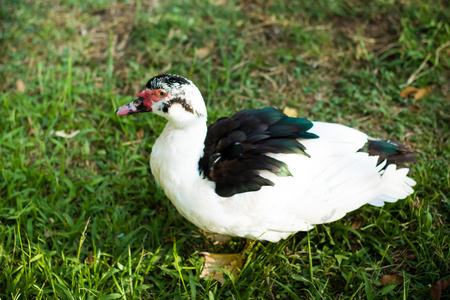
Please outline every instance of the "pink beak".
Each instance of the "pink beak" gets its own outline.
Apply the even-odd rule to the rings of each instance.
[[[137,107],[134,105],[134,101],[127,104],[123,105],[116,110],[116,114],[121,116],[126,115],[135,114],[143,112],[151,112],[151,107],[150,109],[146,107],[146,106],[142,104]]]

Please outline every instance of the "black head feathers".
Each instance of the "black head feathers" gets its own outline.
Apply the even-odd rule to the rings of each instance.
[[[163,88],[163,85],[166,85],[170,87],[173,87],[177,85],[185,85],[190,84],[192,83],[183,77],[178,75],[166,74],[162,74],[152,78],[147,82],[146,86],[147,88],[152,90],[153,89]]]

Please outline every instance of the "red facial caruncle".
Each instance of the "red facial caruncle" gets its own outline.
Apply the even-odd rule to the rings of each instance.
[[[168,96],[168,94],[165,90],[161,89],[158,89],[154,90],[143,90],[142,92],[138,93],[137,92],[137,97],[143,98],[143,104],[150,110],[152,106],[152,102],[158,102],[162,100]]]
[[[143,90],[142,92],[138,93],[137,92],[137,97],[143,98],[143,103],[147,108],[151,110],[152,103],[151,102],[152,91],[148,90]]]

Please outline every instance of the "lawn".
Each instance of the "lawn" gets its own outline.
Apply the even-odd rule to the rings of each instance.
[[[450,143],[450,8],[446,1],[336,0],[299,1],[277,0],[143,1],[69,0],[45,1],[3,0],[0,9],[0,157],[0,299],[7,299],[305,299],[427,299],[441,292],[448,297],[450,288],[441,291],[436,282],[450,280]],[[117,107],[132,100],[149,78],[164,72],[182,75],[194,81],[202,92],[208,107],[210,122],[244,108],[274,107],[295,109],[300,116],[313,120],[341,123],[361,130],[373,136],[400,141],[416,151],[418,160],[411,175],[417,182],[415,193],[406,199],[380,208],[365,206],[336,222],[318,226],[308,233],[300,232],[279,243],[255,242],[239,277],[227,276],[224,284],[199,278],[204,260],[201,251],[228,253],[245,250],[245,240],[237,238],[226,244],[215,244],[179,215],[152,177],[148,162],[153,143],[164,127],[164,120],[153,114],[119,117],[114,114]],[[416,92],[401,98],[401,91],[408,87],[415,87],[427,92],[422,98]]]

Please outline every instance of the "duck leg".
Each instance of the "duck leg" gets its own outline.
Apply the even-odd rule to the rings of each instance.
[[[224,269],[232,274],[234,278],[236,278],[244,264],[245,261],[252,248],[256,241],[254,241],[247,239],[247,244],[246,249],[239,253],[225,254],[218,254],[206,252],[199,253],[205,256],[205,260],[202,273],[200,275],[201,278],[208,277],[218,281],[223,285],[225,281],[224,276],[224,272],[219,269]]]

